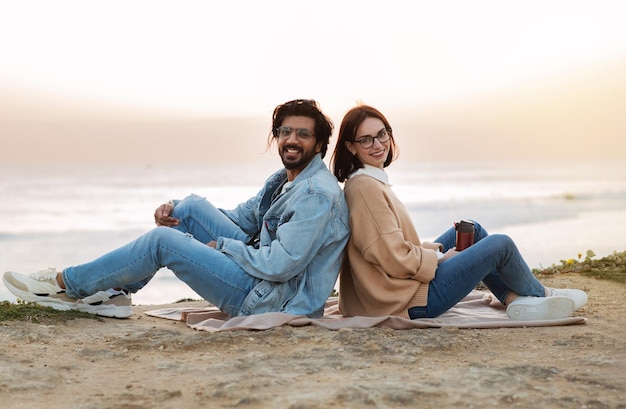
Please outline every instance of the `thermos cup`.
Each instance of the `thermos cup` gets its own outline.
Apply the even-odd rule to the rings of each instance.
[[[456,232],[456,250],[461,251],[471,246],[474,242],[474,222],[467,220],[462,220],[454,223]]]

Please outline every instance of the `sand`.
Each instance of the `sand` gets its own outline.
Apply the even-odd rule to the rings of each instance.
[[[384,328],[328,330],[315,327],[281,327],[266,331],[198,332],[179,322],[150,317],[142,311],[166,307],[150,305],[135,306],[135,315],[128,320],[105,319],[101,321],[81,319],[55,325],[14,322],[0,323],[0,406],[5,409],[74,407],[87,409],[196,408],[385,408],[408,407],[433,408],[461,407],[564,408],[626,408],[626,319],[625,315],[626,285],[570,274],[540,278],[550,286],[582,288],[589,293],[589,303],[575,314],[588,318],[587,324],[555,327],[489,329],[433,329],[393,330]],[[200,301],[175,306],[207,306]]]

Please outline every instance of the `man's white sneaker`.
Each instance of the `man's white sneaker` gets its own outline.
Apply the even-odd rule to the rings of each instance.
[[[56,279],[57,271],[52,268],[27,275],[29,276],[13,272],[6,272],[3,276],[3,281],[5,285],[13,294],[27,302],[32,302],[41,305],[51,307],[58,310],[70,310],[76,308],[77,299],[71,298],[67,296],[65,290],[59,286]]]
[[[131,295],[130,293],[124,290],[119,291],[111,290],[106,291],[100,291],[88,297],[79,300],[77,304],[77,309],[80,311],[106,317],[119,318],[127,318],[133,315]]]
[[[575,303],[571,298],[559,296],[539,297],[534,297],[520,296],[511,302],[508,306],[506,311],[509,318],[513,320],[529,321],[540,320],[560,319],[568,317],[575,311]]]
[[[563,289],[547,288],[549,296],[558,296],[570,298],[574,302],[576,311],[585,305],[587,301],[587,295],[584,291],[576,289]]]

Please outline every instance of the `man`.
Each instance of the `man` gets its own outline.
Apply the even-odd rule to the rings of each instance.
[[[155,212],[156,228],[130,243],[85,264],[66,268],[59,272],[51,268],[29,276],[10,272],[4,273],[3,280],[8,289],[22,299],[58,309],[77,309],[95,314],[122,318],[132,315],[130,295],[145,286],[160,268],[166,267],[201,296],[231,316],[276,312],[319,317],[336,281],[344,248],[349,236],[348,211],[342,191],[323,161],[333,128],[332,122],[322,112],[314,100],[294,100],[278,106],[274,111],[269,143],[276,142],[284,168],[271,175],[257,195],[231,210],[218,209],[204,199],[194,195],[162,205]]]

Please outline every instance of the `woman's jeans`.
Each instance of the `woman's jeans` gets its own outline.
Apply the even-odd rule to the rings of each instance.
[[[424,318],[434,318],[445,312],[465,297],[482,281],[502,304],[511,291],[523,296],[545,296],[545,288],[535,277],[510,237],[499,234],[489,235],[479,224],[475,222],[475,243],[463,251],[439,264],[434,278],[429,284],[427,306],[413,307],[408,310],[411,319]],[[434,241],[443,244],[444,252],[456,245],[456,230],[451,228]]]
[[[248,242],[251,238],[221,212],[207,201],[195,195],[191,195],[177,204],[172,215],[180,220],[180,225],[176,227],[157,227],[129,243],[86,264],[66,268],[63,272],[63,279],[69,296],[83,298],[108,288],[123,288],[134,293],[146,285],[160,268],[166,267],[202,297],[231,316],[237,315],[239,308],[250,291],[260,280],[249,275],[227,256],[205,244],[219,237],[228,237]]]

